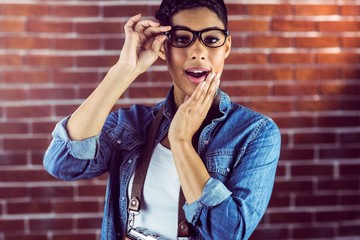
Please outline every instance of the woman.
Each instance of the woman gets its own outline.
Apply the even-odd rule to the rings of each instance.
[[[44,157],[44,164],[47,171],[56,177],[66,180],[87,179],[109,172],[101,239],[122,239],[127,230],[129,217],[128,208],[135,170],[137,166],[155,115],[163,109],[163,118],[154,138],[154,146],[143,189],[143,202],[140,213],[130,225],[145,227],[169,239],[176,239],[179,191],[180,185],[186,200],[183,209],[187,220],[193,227],[192,239],[248,239],[264,214],[271,195],[280,148],[280,133],[274,122],[269,118],[230,101],[229,97],[219,89],[220,77],[231,48],[231,37],[227,29],[227,12],[223,0],[190,0],[182,1],[164,0],[156,14],[157,21],[142,20],[140,15],[130,18],[124,28],[126,38],[118,61],[109,71],[101,83],[81,106],[71,116],[59,122],[53,133],[53,140]],[[158,56],[166,61],[173,84],[166,99],[153,107],[135,105],[110,113],[115,103],[137,77],[155,62]]]

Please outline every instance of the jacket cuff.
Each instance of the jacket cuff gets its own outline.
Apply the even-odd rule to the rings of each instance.
[[[221,181],[215,179],[211,177],[206,183],[204,187],[202,196],[196,201],[190,204],[185,204],[183,207],[187,221],[194,225],[195,225],[200,215],[201,211],[205,208],[211,208],[221,203],[232,194]]]
[[[59,122],[52,133],[53,138],[61,141],[65,141],[70,154],[75,158],[77,159],[84,160],[94,159],[96,157],[99,141],[100,134],[97,135],[80,141],[74,141],[69,138],[66,128],[68,120],[69,120],[70,116],[69,116]]]

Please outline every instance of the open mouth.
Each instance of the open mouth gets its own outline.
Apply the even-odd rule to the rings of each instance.
[[[190,70],[186,70],[185,72],[189,80],[195,83],[201,83],[199,82],[204,81],[209,72],[208,70],[202,69],[188,69]]]

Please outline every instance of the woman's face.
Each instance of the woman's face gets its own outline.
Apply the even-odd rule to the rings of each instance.
[[[210,48],[206,46],[197,37],[193,44],[184,48],[179,48],[172,46],[166,41],[164,45],[164,54],[162,58],[166,59],[170,75],[171,75],[174,86],[174,94],[177,107],[182,104],[186,95],[191,96],[197,85],[206,78],[207,74],[214,72],[221,73],[223,70],[225,58],[229,55],[231,44],[231,39],[229,35],[223,46],[216,48]],[[185,27],[194,31],[200,31],[209,28],[225,29],[224,25],[215,13],[207,8],[195,8],[197,9],[184,10],[177,13],[172,17],[171,22],[172,29],[179,27]]]

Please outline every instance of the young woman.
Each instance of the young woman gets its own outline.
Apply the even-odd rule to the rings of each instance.
[[[128,207],[135,170],[137,166],[155,115],[163,108],[161,124],[156,133],[152,155],[145,180],[140,214],[135,217],[134,227],[141,226],[170,239],[177,237],[179,191],[181,186],[186,201],[182,210],[193,228],[192,239],[248,239],[264,214],[271,195],[280,148],[280,133],[274,122],[269,118],[230,101],[229,97],[219,89],[220,77],[231,48],[231,37],[227,28],[227,12],[223,0],[188,0],[182,1],[164,0],[156,14],[157,21],[142,20],[140,14],[130,18],[124,28],[126,38],[118,62],[112,66],[104,79],[83,104],[72,115],[58,123],[53,133],[53,140],[44,157],[44,164],[47,171],[56,177],[66,180],[87,179],[109,172],[109,176],[102,228],[102,239],[122,239],[127,231],[129,218]],[[173,84],[166,99],[153,107],[136,105],[110,113],[115,103],[137,77],[151,66],[158,57],[166,61]]]

